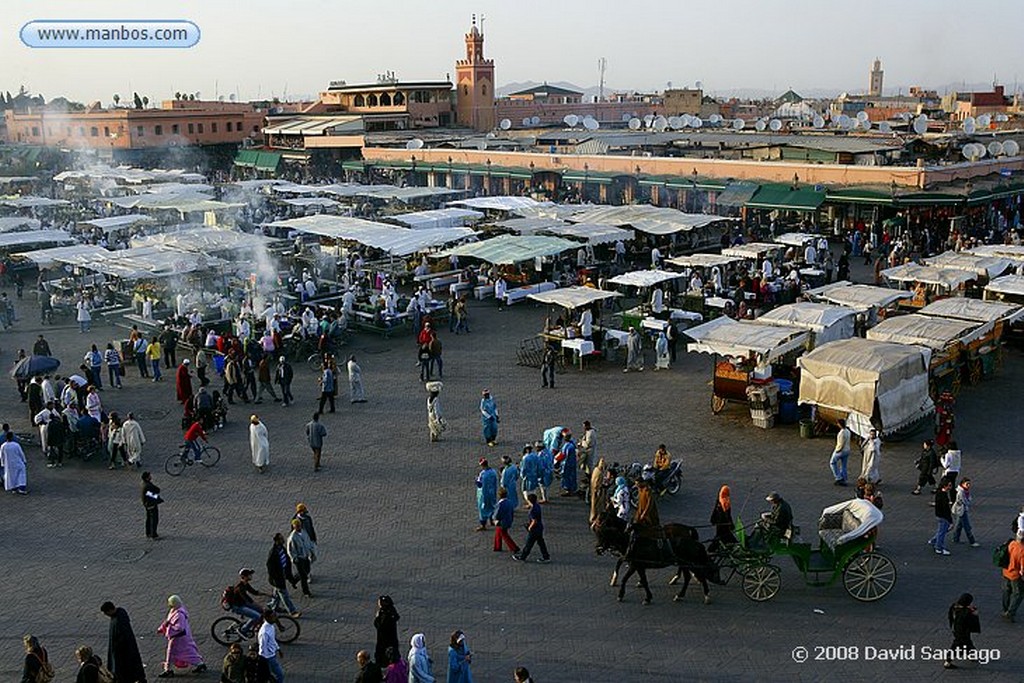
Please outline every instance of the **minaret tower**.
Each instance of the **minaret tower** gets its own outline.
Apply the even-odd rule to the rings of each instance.
[[[456,117],[459,125],[472,128],[479,131],[489,131],[495,128],[494,65],[493,60],[484,58],[484,35],[477,25],[474,14],[471,29],[465,36],[466,57],[456,61]],[[484,21],[481,14],[481,26]]]

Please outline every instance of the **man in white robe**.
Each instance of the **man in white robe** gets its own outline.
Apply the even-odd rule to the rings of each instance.
[[[262,423],[257,415],[252,415],[250,419],[250,446],[253,463],[261,474],[266,468],[270,463],[269,434],[264,423]]]
[[[26,458],[20,445],[15,441],[13,432],[6,432],[6,440],[0,448],[0,464],[3,468],[4,486],[5,490],[27,496],[26,467]]]
[[[146,439],[140,424],[134,419],[133,414],[129,411],[121,429],[121,435],[127,456],[128,462],[136,467],[140,467],[142,463],[141,455]]]

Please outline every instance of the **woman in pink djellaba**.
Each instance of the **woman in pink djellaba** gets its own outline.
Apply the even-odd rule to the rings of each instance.
[[[206,665],[202,656],[199,652],[191,632],[188,613],[180,597],[172,594],[167,601],[169,610],[165,619],[161,624],[157,631],[165,636],[168,641],[166,656],[164,663],[164,671],[157,677],[166,678],[175,676],[174,668],[185,668],[192,667],[192,673],[201,673],[207,669]]]

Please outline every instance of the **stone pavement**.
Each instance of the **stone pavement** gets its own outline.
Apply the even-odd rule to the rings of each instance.
[[[124,390],[103,392],[105,408],[137,412],[148,439],[144,459],[165,496],[158,543],[145,539],[137,473],[107,470],[104,463],[74,461],[60,470],[44,469],[38,447],[28,448],[30,497],[0,496],[0,549],[5,577],[0,677],[10,681],[21,672],[21,634],[34,633],[49,650],[62,682],[74,676],[73,648],[82,642],[104,651],[108,623],[97,608],[107,598],[129,610],[151,675],[159,673],[165,641],[154,633],[169,594],[180,593],[192,615],[193,630],[212,670],[218,670],[225,650],[212,641],[208,627],[221,613],[218,596],[242,565],[257,568],[257,586],[266,586],[264,564],[274,531],[285,531],[296,501],[309,505],[321,540],[311,600],[301,600],[303,633],[284,653],[289,682],[353,680],[355,651],[374,646],[373,614],[377,594],[390,593],[399,611],[403,655],[412,633],[424,631],[439,679],[444,680],[448,635],[456,628],[466,631],[477,681],[509,681],[514,666],[526,665],[540,681],[813,680],[931,680],[942,674],[938,662],[921,661],[921,646],[947,647],[946,607],[964,590],[975,594],[983,625],[976,645],[1001,649],[1002,658],[971,674],[990,680],[1021,680],[1021,627],[999,620],[999,573],[990,560],[993,544],[1005,540],[1012,515],[1024,499],[1019,490],[1024,433],[1019,422],[1024,353],[1011,349],[998,377],[961,392],[956,435],[964,450],[964,473],[976,481],[974,527],[983,547],[952,546],[952,557],[937,557],[925,543],[935,528],[927,496],[910,496],[918,441],[884,445],[882,465],[887,516],[878,542],[899,566],[899,582],[890,597],[877,604],[859,604],[840,587],[807,587],[788,558],[777,558],[784,580],[777,598],[761,605],[745,599],[737,582],[712,589],[713,604],[701,605],[698,586],[680,603],[672,603],[667,570],[652,573],[654,604],[645,608],[632,585],[621,605],[608,585],[613,559],[595,556],[583,503],[557,499],[544,509],[552,564],[516,563],[490,550],[491,534],[474,532],[477,458],[514,454],[553,424],[571,425],[578,434],[585,418],[598,429],[600,454],[617,462],[648,461],[660,442],[684,463],[684,490],[659,502],[662,520],[705,525],[721,483],[732,486],[734,507],[747,523],[754,521],[769,490],[778,490],[792,503],[797,522],[811,538],[820,509],[853,492],[833,488],[827,466],[830,440],[800,440],[795,425],[760,431],[738,405],[710,415],[711,358],[684,353],[672,371],[623,374],[617,364],[560,373],[556,390],[541,390],[539,372],[515,365],[515,346],[540,328],[547,311],[528,302],[500,312],[488,301],[471,305],[472,334],[455,337],[442,330],[446,364],[443,410],[451,426],[441,443],[429,444],[413,340],[407,335],[384,340],[361,333],[346,349],[360,358],[369,403],[355,406],[341,399],[337,415],[326,415],[325,470],[315,475],[301,429],[315,407],[315,376],[297,365],[294,407],[234,405],[227,428],[211,436],[223,459],[214,469],[191,468],[175,480],[164,473],[163,461],[181,439],[172,373],[163,384],[144,383],[130,370]],[[69,328],[44,330],[66,371],[77,366],[89,343],[120,336],[120,329],[98,324],[88,336]],[[270,430],[272,467],[260,476],[248,460],[247,417],[256,410]],[[482,444],[477,406],[482,387],[492,388],[502,416],[498,447]],[[26,298],[20,325],[0,337],[5,365],[36,337],[35,312]],[[844,661],[793,662],[794,647],[858,646]],[[0,415],[21,432],[29,423],[11,383],[0,399]],[[916,661],[865,661],[866,647],[917,646]],[[512,535],[523,540],[521,509]]]

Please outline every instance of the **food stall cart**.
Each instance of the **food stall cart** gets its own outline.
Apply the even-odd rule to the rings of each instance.
[[[569,316],[565,316],[564,326],[548,326],[535,337],[520,343],[518,364],[539,368],[544,344],[558,344],[563,352],[570,352],[582,371],[585,358],[601,353],[603,348],[607,348],[608,341],[596,318],[591,340],[583,339],[577,326],[570,323]],[[608,299],[621,296],[621,293],[580,286],[564,288],[530,294],[527,298],[541,303],[562,308],[568,313]],[[613,345],[618,346],[618,338],[612,337],[615,341]]]
[[[886,319],[866,332],[869,340],[924,346],[932,350],[929,371],[933,395],[937,396],[944,391],[949,391],[955,395],[960,389],[962,373],[970,353],[977,353],[984,337],[989,334],[993,327],[991,323],[981,323],[927,316],[916,313]]]
[[[1013,267],[1013,261],[999,256],[986,256],[960,252],[947,251],[936,256],[923,259],[926,265],[942,269],[960,270],[975,274],[977,278],[976,282],[980,285],[984,285],[992,279],[1005,273]]]
[[[911,432],[935,411],[929,393],[929,348],[853,338],[824,344],[797,359],[801,374],[798,400],[799,404],[812,406],[816,433],[823,433],[841,418],[846,420],[850,430],[864,439],[873,427],[884,437]]]
[[[870,285],[856,284],[844,280],[804,292],[813,301],[826,302],[851,308],[865,315],[864,324],[869,327],[896,311],[897,306],[900,301],[912,299],[913,294],[903,290],[897,290]]]
[[[881,271],[881,275],[888,281],[896,283],[912,292],[913,296],[909,301],[899,304],[914,309],[922,308],[934,299],[950,296],[963,296],[969,283],[977,282],[980,276],[976,272],[908,263]]]
[[[672,282],[683,277],[683,273],[656,269],[648,269],[628,272],[608,279],[606,284],[618,287],[630,287],[638,290],[639,305],[622,312],[622,329],[633,327],[640,329],[645,327],[644,322],[651,314],[650,298],[649,293],[653,287]],[[674,293],[671,288],[666,294],[664,307],[666,311],[671,311],[670,315],[675,314],[669,303]],[[678,309],[677,319],[681,321],[685,318],[683,310]]]
[[[744,244],[731,246],[721,250],[721,255],[755,262],[759,266],[764,257],[771,253],[780,251],[785,249],[785,245],[775,243],[753,242]]]
[[[1009,303],[1019,305],[1024,305],[1024,275],[1005,275],[991,281],[985,288],[983,292],[983,300],[988,301]],[[1009,331],[1012,338],[1017,341],[1024,339],[1024,320],[1017,320],[1011,323]]]
[[[664,262],[666,266],[681,269],[686,277],[692,269],[703,269],[703,282],[709,282],[713,268],[719,268],[723,283],[727,282],[731,270],[737,268],[744,260],[743,258],[718,254],[697,253],[667,258]],[[682,297],[682,306],[683,310],[700,313],[706,318],[712,318],[724,314],[726,305],[730,300],[720,296],[706,297],[703,292],[686,292]]]
[[[950,298],[937,301],[920,310],[921,315],[972,322],[982,325],[990,325],[992,329],[968,348],[969,355],[967,361],[968,377],[971,383],[978,383],[983,377],[992,375],[1000,364],[1002,357],[1002,337],[1012,324],[1024,321],[1024,307],[1013,304],[962,298]]]
[[[781,306],[770,311],[755,319],[756,323],[802,329],[811,332],[810,345],[812,349],[829,342],[853,337],[855,330],[855,319],[857,311],[851,308],[823,303],[805,302],[799,302]]]
[[[722,317],[687,330],[684,334],[694,341],[686,346],[689,352],[707,353],[715,355],[713,379],[712,411],[715,415],[722,411],[728,401],[748,403],[748,387],[772,384],[773,364],[785,364],[786,358],[796,356],[806,348],[810,335],[807,331],[791,327],[784,327]]]

